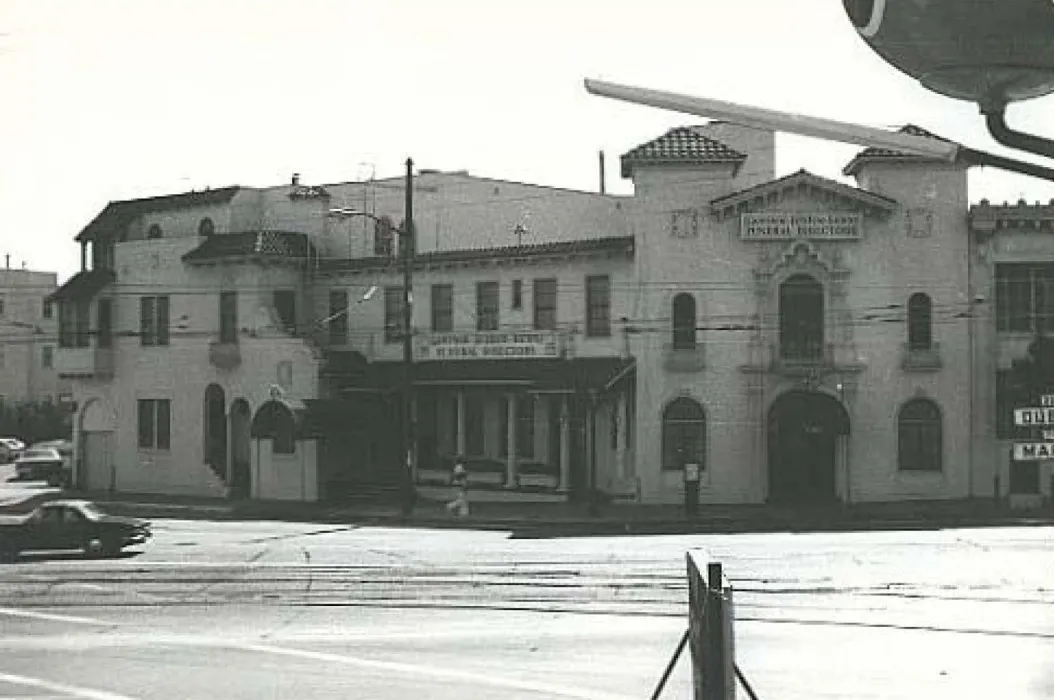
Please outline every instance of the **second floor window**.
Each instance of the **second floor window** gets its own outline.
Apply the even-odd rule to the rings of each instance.
[[[63,348],[81,348],[88,347],[90,343],[90,307],[87,301],[61,301],[59,307],[59,346]]]
[[[673,343],[674,349],[694,349],[696,345],[696,306],[694,297],[687,293],[679,293],[674,297],[672,305]]]
[[[996,265],[996,327],[999,332],[1018,332],[1041,333],[1054,326],[1054,263],[1002,263]]]
[[[108,298],[102,298],[97,301],[97,347],[102,348],[111,348],[113,344],[112,303],[112,299]]]
[[[605,337],[611,335],[611,323],[610,306],[611,302],[610,277],[606,275],[597,275],[586,277],[586,305],[587,309],[586,324],[586,336],[591,337]]]
[[[54,350],[53,346],[47,345],[42,347],[42,368],[49,369],[53,368],[53,362]]]
[[[291,334],[295,334],[297,329],[296,310],[296,296],[294,290],[275,290],[273,298],[275,311],[280,329]]]
[[[535,279],[533,285],[534,323],[534,330],[555,330],[557,325],[557,281],[554,277],[547,279]]]
[[[908,345],[910,350],[929,350],[932,346],[932,304],[929,296],[924,293],[915,293],[909,298],[907,311],[908,327]]]
[[[477,282],[477,331],[497,331],[499,326],[499,306],[498,291],[499,287],[497,282]]]
[[[392,220],[386,215],[375,221],[374,230],[374,239],[373,243],[374,255],[388,257],[392,255],[393,249],[393,237],[394,237]]]
[[[329,342],[334,345],[343,345],[347,343],[348,329],[348,292],[343,289],[334,289],[329,292],[328,322],[329,326]]]
[[[824,347],[824,311],[823,286],[810,275],[799,274],[791,276],[779,286],[779,330],[780,356],[785,359],[796,360],[817,360],[823,357]]]
[[[449,284],[438,284],[432,285],[431,294],[431,324],[433,332],[451,332],[453,328],[453,287]]]
[[[46,319],[51,319],[53,316],[53,303],[47,300],[43,302],[42,313],[42,317]]]
[[[511,308],[516,309],[522,309],[522,280],[517,279],[512,281],[512,291]]]
[[[384,303],[384,339],[386,343],[399,342],[403,337],[403,328],[404,322],[403,315],[404,303],[402,287],[386,287]]]
[[[237,293],[232,291],[220,292],[219,305],[219,315],[220,319],[219,328],[219,343],[232,344],[238,342]]]
[[[140,345],[145,346],[160,346],[169,345],[169,296],[145,296],[140,298]]]

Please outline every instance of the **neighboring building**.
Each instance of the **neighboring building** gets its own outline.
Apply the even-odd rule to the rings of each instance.
[[[54,365],[57,342],[57,314],[52,303],[48,298],[57,288],[57,273],[6,267],[0,269],[0,400],[10,403],[63,400],[69,392],[68,382],[60,381]]]
[[[717,122],[675,129],[624,154],[621,173],[635,183],[632,197],[580,192],[474,177],[462,172],[421,171],[415,179],[413,237],[401,236],[404,191],[399,180],[251,189],[234,187],[111,204],[79,234],[84,270],[58,290],[64,339],[59,371],[76,380],[78,480],[91,488],[300,499],[338,498],[398,479],[401,472],[402,295],[401,244],[412,244],[416,472],[425,489],[444,481],[455,456],[467,459],[473,481],[506,498],[585,498],[594,488],[612,497],[651,503],[681,501],[687,464],[700,467],[702,502],[803,504],[992,496],[1005,445],[994,436],[997,350],[1011,341],[982,315],[998,274],[978,261],[992,245],[968,207],[966,167],[878,149],[864,149],[845,167],[855,186],[803,171],[776,179],[774,134]],[[356,207],[377,219],[326,216],[335,207]]]

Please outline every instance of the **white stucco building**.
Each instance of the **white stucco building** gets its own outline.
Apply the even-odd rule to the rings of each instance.
[[[421,171],[414,180],[413,284],[415,473],[425,492],[445,479],[454,456],[466,458],[476,488],[496,498],[585,498],[592,492],[646,504],[682,500],[686,464],[699,467],[702,503],[819,503],[988,497],[1010,488],[1009,463],[997,434],[997,373],[1021,347],[993,308],[1001,283],[999,262],[1049,255],[1050,207],[969,208],[966,167],[875,149],[862,150],[844,169],[849,181],[801,171],[776,179],[774,134],[720,123],[674,129],[624,154],[621,174],[634,182],[633,196],[614,196],[474,177],[463,172]],[[84,247],[84,270],[58,291],[64,318],[87,319],[94,342],[58,351],[60,374],[75,379],[80,484],[90,488],[307,500],[336,499],[394,481],[402,474],[400,413],[402,274],[398,257],[405,195],[399,180],[306,186],[293,184],[264,189],[228,188],[109,204],[76,238]],[[332,218],[327,211],[351,206],[373,217]],[[1040,221],[1028,235],[1002,221]],[[1049,479],[1038,478],[1037,493],[1049,495]]]

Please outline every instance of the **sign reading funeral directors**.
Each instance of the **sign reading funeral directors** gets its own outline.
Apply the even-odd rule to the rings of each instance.
[[[559,358],[557,336],[552,332],[518,332],[437,333],[427,336],[418,343],[418,358],[422,360],[467,360],[480,359],[501,360]]]

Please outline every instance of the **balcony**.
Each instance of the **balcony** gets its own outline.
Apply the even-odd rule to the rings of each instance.
[[[54,367],[60,379],[107,379],[112,378],[114,371],[114,351],[110,348],[84,347],[79,348],[61,347],[55,352]]]
[[[663,362],[665,371],[676,373],[689,373],[702,371],[705,367],[705,344],[698,343],[693,347],[676,347],[672,341],[664,344]]]
[[[940,350],[939,343],[935,342],[928,348],[911,348],[907,342],[903,344],[901,364],[902,371],[910,372],[932,372],[940,370],[943,365]]]
[[[236,342],[226,342],[212,341],[209,345],[208,355],[210,364],[222,370],[231,370],[237,367],[241,362],[240,345]]]

